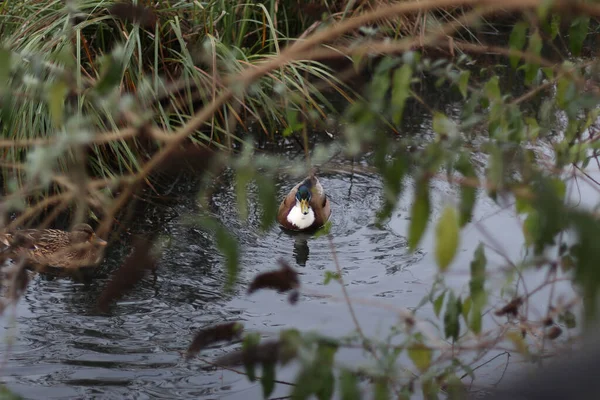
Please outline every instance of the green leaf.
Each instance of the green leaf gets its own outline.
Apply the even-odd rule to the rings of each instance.
[[[420,179],[415,190],[415,194],[411,210],[411,218],[409,226],[408,241],[410,251],[414,251],[418,245],[426,229],[430,212],[431,211],[430,206],[429,181],[424,179]]]
[[[572,329],[576,327],[576,318],[574,314],[570,311],[568,310],[563,313],[559,315],[559,320],[560,322],[565,324],[565,325],[568,329]]]
[[[460,227],[463,227],[471,221],[473,212],[477,197],[477,186],[464,184],[460,188],[460,194],[461,198],[460,207]],[[469,157],[464,153],[462,153],[456,165],[456,170],[462,174],[465,178],[469,178],[474,184],[478,185],[479,181],[474,168],[470,161]]]
[[[542,0],[541,4],[538,6],[537,10],[538,18],[541,20],[545,20],[551,7],[554,2],[554,0]]]
[[[560,25],[561,19],[560,15],[556,14],[553,14],[551,20],[550,27],[550,31],[551,39],[554,40],[558,34],[560,29]]]
[[[0,385],[0,400],[19,400],[23,399],[22,397],[12,392],[7,388],[3,385]]]
[[[417,344],[410,346],[407,351],[409,357],[414,364],[421,373],[423,373],[427,371],[431,363],[432,357],[432,350],[423,344],[418,342]]]
[[[263,396],[266,400],[271,395],[274,389],[276,376],[275,363],[263,363],[262,368],[262,372],[261,383],[263,390]]]
[[[55,127],[59,128],[63,125],[64,109],[65,98],[66,98],[68,92],[68,88],[66,84],[62,81],[59,80],[52,83],[49,88],[47,92],[47,101],[51,118],[53,123]]]
[[[470,296],[467,296],[463,302],[462,301],[462,306],[461,313],[466,324],[468,321],[469,313],[472,307],[472,300]]]
[[[569,45],[572,52],[574,56],[579,56],[583,47],[583,43],[588,33],[589,27],[590,17],[586,16],[579,16],[572,21],[569,31]]]
[[[333,280],[339,281],[340,279],[340,275],[336,272],[329,271],[325,271],[325,276],[323,284],[326,285],[327,285]]]
[[[350,371],[346,369],[342,369],[340,376],[340,382],[341,400],[361,400],[361,393],[359,387],[357,378],[355,374]]]
[[[272,178],[270,175],[262,174],[257,174],[255,177],[258,189],[258,197],[261,207],[261,229],[263,232],[268,230],[273,224],[275,222],[278,209],[276,194],[276,188]]]
[[[439,218],[436,230],[436,242],[435,255],[438,266],[441,272],[445,272],[457,253],[460,236],[458,214],[454,206],[446,206]]]
[[[247,220],[248,216],[247,191],[247,187],[252,177],[252,172],[250,168],[246,167],[247,168],[239,168],[236,170],[235,183],[236,201],[240,218],[241,220]]]
[[[433,116],[433,130],[440,135],[446,135],[450,137],[454,137],[458,136],[458,127],[456,123],[450,119],[444,114],[440,112],[435,112]]]
[[[332,225],[332,223],[330,219],[328,222],[323,225],[323,227],[319,228],[316,233],[315,231],[314,237],[316,238],[330,234]]]
[[[481,331],[482,311],[487,301],[487,295],[484,289],[485,281],[486,277],[485,272],[487,261],[485,255],[483,244],[480,243],[475,251],[473,259],[470,266],[471,275],[471,279],[469,283],[470,291],[470,295],[473,305],[469,322],[469,326],[472,331],[479,334]]]
[[[394,124],[398,125],[401,121],[406,101],[410,95],[410,84],[412,76],[412,69],[409,64],[405,64],[400,68],[395,70],[393,75],[392,98],[392,105],[393,107],[392,116]]]
[[[446,378],[446,391],[448,395],[448,399],[453,400],[461,400],[465,399],[469,397],[467,390],[465,386],[459,378],[456,375],[452,374]]]
[[[444,330],[446,338],[451,338],[455,341],[458,339],[460,331],[460,323],[459,318],[461,314],[462,310],[462,304],[460,298],[457,299],[451,290],[447,303],[444,318]]]
[[[539,56],[541,52],[542,46],[542,38],[537,30],[530,36],[529,41],[528,52],[535,55]],[[539,68],[539,64],[535,63],[531,63],[527,62],[525,70],[525,78],[527,83],[533,83],[537,75]]]
[[[100,96],[104,96],[114,88],[120,85],[123,75],[124,66],[123,61],[124,51],[122,47],[117,47],[111,54],[102,56],[100,59],[100,77],[95,86],[95,90]]]
[[[236,282],[237,282],[239,261],[239,245],[236,238],[221,225],[219,224],[217,231],[215,232],[216,244],[219,250],[225,258],[226,262],[227,275],[226,286],[225,285],[227,291],[231,291]]]
[[[427,400],[434,400],[438,399],[438,394],[440,390],[440,388],[438,384],[435,380],[430,378],[431,379],[424,380],[422,384],[423,398]]]
[[[12,55],[11,51],[3,47],[0,47],[0,93],[4,93],[7,90],[10,77]]]
[[[438,317],[440,313],[443,303],[443,302],[446,292],[444,291],[443,293],[438,296],[435,300],[433,304],[434,310],[436,317]]]
[[[499,80],[498,76],[493,76],[485,85],[484,89],[485,89],[486,96],[487,96],[489,100],[499,101],[502,100],[501,92],[500,89],[499,84]]]
[[[461,72],[458,83],[458,87],[460,92],[464,99],[468,98],[467,97],[467,94],[468,84],[470,76],[470,71],[466,70],[465,70]]]
[[[379,378],[375,380],[374,391],[374,400],[386,400],[390,399],[390,393],[388,381],[386,378]]]
[[[251,333],[246,335],[244,339],[242,344],[242,348],[243,352],[247,354],[252,352],[255,347],[259,344],[260,340],[260,335],[257,333]],[[244,357],[245,360],[247,360],[244,364],[246,373],[250,381],[253,382],[256,380],[255,364],[251,361],[253,357]]]
[[[524,355],[528,354],[528,349],[524,339],[521,333],[517,331],[511,331],[506,334],[507,339],[509,339],[513,344],[515,348],[520,354]]]
[[[526,41],[526,33],[529,25],[522,21],[520,21],[514,25],[514,26],[509,39],[509,45],[511,49],[518,50],[522,50],[525,45]],[[511,55],[509,59],[510,59],[510,64],[512,68],[516,68],[521,57],[517,55]]]

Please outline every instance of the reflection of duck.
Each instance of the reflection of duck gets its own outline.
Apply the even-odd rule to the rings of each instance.
[[[294,186],[284,199],[280,205],[277,216],[278,222],[286,229],[297,231],[303,231],[310,230],[322,227],[329,219],[331,213],[330,202],[324,191],[322,186],[314,172],[310,172],[312,173],[303,181]]]
[[[307,238],[303,237],[297,237],[294,243],[293,255],[294,255],[297,264],[302,267],[306,266],[308,260],[309,254],[309,249],[308,242]]]
[[[68,268],[75,268],[83,266],[90,266],[98,263],[102,256],[99,246],[105,246],[107,242],[99,238],[88,224],[77,224],[71,232],[54,229],[26,229],[0,235],[0,241],[9,247],[12,257],[24,255],[29,263],[44,266],[50,266]]]

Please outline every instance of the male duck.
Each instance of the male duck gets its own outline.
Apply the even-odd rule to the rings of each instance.
[[[295,231],[304,231],[316,229],[321,227],[329,220],[331,213],[330,202],[321,184],[313,171],[307,178],[293,187],[289,193],[283,200],[279,207],[277,218],[278,221],[284,228]]]
[[[71,232],[54,229],[26,229],[0,235],[0,241],[8,246],[12,257],[25,256],[30,264],[42,266],[51,266],[63,268],[74,268],[95,265],[101,261],[102,255],[99,246],[104,246],[108,243],[97,236],[89,224],[77,224]]]

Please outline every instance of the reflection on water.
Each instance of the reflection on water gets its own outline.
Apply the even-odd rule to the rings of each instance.
[[[198,210],[195,192],[182,181],[173,189],[182,201],[156,214],[149,212],[133,228],[139,232],[153,232],[172,237],[171,244],[165,248],[156,274],[148,277],[106,314],[99,314],[93,310],[99,293],[128,250],[126,246],[111,246],[104,263],[90,281],[35,276],[18,308],[17,341],[0,344],[0,354],[11,354],[1,374],[9,387],[27,398],[75,398],[90,397],[113,398],[253,398],[261,395],[260,384],[250,384],[243,375],[214,368],[199,358],[186,363],[181,356],[198,328],[226,321],[241,321],[250,330],[272,335],[283,327],[296,327],[307,330],[316,329],[325,334],[345,335],[355,328],[337,283],[324,284],[325,271],[336,271],[327,237],[286,233],[276,226],[264,234],[259,232],[260,211],[254,203],[250,203],[248,222],[237,219],[232,178],[225,175],[222,184],[212,197],[211,209],[237,238],[241,245],[243,269],[234,293],[224,293],[225,273],[222,260],[208,232],[184,222],[184,217]],[[373,225],[373,218],[382,198],[382,183],[377,175],[353,171],[352,165],[367,166],[366,160],[338,161],[346,172],[320,174],[320,179],[332,202],[332,237],[339,264],[350,295],[357,300],[355,311],[365,335],[380,335],[398,321],[388,307],[415,307],[428,292],[436,268],[432,253],[432,229],[425,234],[421,250],[411,253],[407,250],[405,234],[409,223],[408,212],[412,195],[410,183],[393,217],[381,229]],[[248,281],[256,274],[276,267],[280,257],[294,264],[300,275],[302,294],[297,306],[291,306],[284,295],[261,290],[249,297],[245,293]],[[520,226],[510,212],[500,212],[491,201],[479,201],[474,220],[494,227],[506,248],[517,254],[523,241]],[[468,268],[473,251],[482,239],[481,234],[471,224],[465,228],[455,269]],[[432,191],[434,208],[456,195],[448,185],[435,183]],[[208,359],[234,349],[236,345],[212,346],[201,354]],[[426,136],[430,130],[430,121],[416,121],[412,131]],[[284,196],[295,183],[283,180],[278,188],[278,196]],[[293,380],[295,371],[286,367],[277,377],[282,380]],[[355,362],[360,356],[356,351],[340,354],[343,359]],[[285,396],[289,388],[279,385],[272,397]],[[467,274],[454,279],[457,286],[464,285]],[[8,332],[9,318],[3,317],[0,325]],[[367,305],[375,300],[388,308]],[[439,210],[433,209],[433,221]],[[448,283],[455,283],[450,273]]]

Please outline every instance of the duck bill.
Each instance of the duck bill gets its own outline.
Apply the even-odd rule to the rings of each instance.
[[[94,236],[93,241],[94,244],[102,246],[106,246],[108,242],[102,239],[97,236]]]
[[[302,199],[300,202],[300,207],[303,214],[308,214],[309,209],[309,205],[307,200],[306,199]]]

